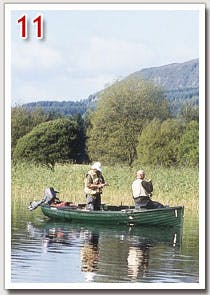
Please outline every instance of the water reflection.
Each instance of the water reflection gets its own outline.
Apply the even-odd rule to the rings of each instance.
[[[73,252],[77,256],[80,263],[80,271],[83,273],[85,281],[105,282],[124,281],[141,281],[141,278],[149,277],[150,253],[155,248],[159,247],[161,252],[168,252],[164,255],[171,255],[174,249],[178,249],[181,244],[182,229],[146,227],[135,227],[119,226],[115,227],[86,225],[74,224],[48,221],[43,223],[27,223],[27,234],[29,239],[41,239],[42,249],[43,253],[51,252],[55,253],[66,254]],[[77,254],[75,248],[79,250]],[[61,259],[65,259],[63,254]]]
[[[129,247],[128,257],[127,262],[128,260],[128,276],[132,278],[133,279],[137,279],[138,276],[144,277],[146,274],[148,268],[149,256],[149,246],[144,244],[143,244],[136,247],[133,246]]]
[[[99,239],[99,234],[97,233],[89,232],[85,232],[85,237],[83,246],[81,248],[81,270],[85,272],[93,272],[96,270],[99,259],[99,243],[98,245]]]
[[[89,282],[94,281],[95,274],[93,274],[97,271],[97,267],[99,260],[99,232],[94,232],[89,230],[85,230],[84,233],[84,241],[82,246],[81,247],[80,257],[81,265],[81,271],[86,273],[85,276],[85,281]]]

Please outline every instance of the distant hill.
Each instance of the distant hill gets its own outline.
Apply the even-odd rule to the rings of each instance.
[[[166,97],[171,103],[172,112],[176,114],[184,104],[188,103],[192,103],[194,105],[198,105],[199,99],[199,59],[195,59],[182,63],[175,63],[158,67],[147,68],[137,72],[133,73],[127,77],[138,77],[146,80],[151,81],[160,86],[165,90]]]
[[[190,102],[195,105],[198,105],[199,91],[199,59],[195,59],[182,63],[175,63],[158,67],[147,68],[133,73],[123,79],[123,80],[132,77],[138,77],[145,80],[152,81],[156,84],[161,86],[165,92],[165,96],[171,103],[172,113],[178,113],[182,105],[188,102]],[[90,108],[94,107],[95,102],[100,94],[100,90],[98,93],[92,94],[86,99],[79,101],[65,101],[61,102],[51,101],[43,101],[32,103],[25,104],[24,107],[29,109],[33,109],[39,107],[43,108],[47,112],[55,112],[59,113],[63,115],[74,115],[78,113],[82,115]]]
[[[167,91],[175,90],[179,90],[195,88],[195,89],[199,87],[199,63],[197,58],[193,60],[182,63],[175,63],[159,67],[155,67],[143,69],[132,74],[127,77],[135,76],[143,79],[152,81],[157,84],[163,87]]]
[[[41,101],[24,104],[23,107],[29,110],[33,110],[37,108],[41,108],[47,113],[57,113],[65,116],[69,115],[73,116],[79,114],[83,115],[87,110],[89,101],[87,98],[86,100],[76,101],[64,101],[60,102],[56,101]]]

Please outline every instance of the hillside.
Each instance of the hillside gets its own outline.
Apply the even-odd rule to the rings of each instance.
[[[143,79],[152,81],[157,84],[163,87],[166,91],[177,90],[190,89],[195,88],[195,89],[199,87],[199,66],[198,59],[197,59],[182,63],[175,63],[158,67],[149,68],[143,69],[132,74],[127,77],[135,76]]]
[[[41,101],[28,103],[23,105],[23,107],[31,111],[37,108],[41,108],[47,113],[58,113],[64,116],[70,115],[73,116],[79,114],[83,115],[87,110],[87,103],[89,100],[85,99],[87,100],[75,101],[64,101],[60,102],[56,101]]]
[[[190,103],[194,105],[198,105],[199,99],[199,59],[195,59],[182,63],[175,63],[158,67],[149,68],[143,69],[132,74],[127,77],[138,77],[142,79],[149,80],[162,87],[165,91],[166,98],[170,101],[171,105],[171,110],[173,114],[178,114],[183,104]]]
[[[195,105],[198,105],[199,89],[199,59],[195,59],[182,63],[175,63],[158,67],[146,68],[131,74],[123,79],[123,80],[133,77],[138,77],[141,79],[152,81],[156,84],[161,86],[165,91],[166,98],[171,102],[171,109],[174,114],[178,113],[183,104],[190,102]],[[47,112],[55,112],[59,113],[63,115],[74,115],[78,113],[82,115],[90,108],[94,107],[95,102],[100,94],[100,90],[98,93],[92,94],[86,99],[77,102],[71,101],[58,102],[52,101],[45,101],[25,104],[24,106],[28,109],[32,109],[40,107],[44,109]]]

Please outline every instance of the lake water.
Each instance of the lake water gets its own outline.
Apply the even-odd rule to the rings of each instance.
[[[12,226],[11,283],[86,283],[90,282],[111,283],[130,283],[134,282],[143,283],[198,283],[199,275],[199,262],[198,223],[198,219],[191,216],[185,216],[183,229],[175,229],[151,227],[104,226],[88,225],[49,221],[46,217],[43,216],[39,208],[32,212],[28,212],[26,208],[13,206],[12,219]]]

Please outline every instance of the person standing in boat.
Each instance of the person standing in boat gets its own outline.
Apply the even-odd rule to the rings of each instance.
[[[104,178],[102,174],[102,170],[101,163],[99,162],[95,162],[91,167],[91,168],[86,175],[85,180],[85,189],[84,189],[86,196],[86,209],[93,210],[100,210],[101,208],[101,196],[103,188],[106,184]]]
[[[153,186],[151,180],[146,181],[145,178],[145,172],[142,170],[138,170],[136,174],[136,179],[132,184],[132,192],[135,204],[135,208],[138,209],[142,208],[151,209],[162,208],[164,207],[161,203],[153,201],[151,199],[153,188]]]

